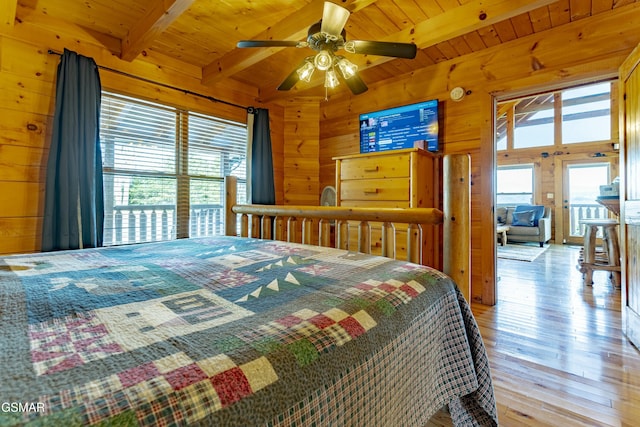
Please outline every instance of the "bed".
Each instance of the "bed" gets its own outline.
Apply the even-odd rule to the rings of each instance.
[[[0,259],[0,403],[0,425],[81,425],[326,426],[423,426],[440,408],[447,407],[455,425],[497,425],[496,407],[488,362],[483,342],[467,301],[451,276],[425,265],[349,250],[262,238],[230,235],[74,251],[12,255]],[[251,211],[254,207],[230,204],[230,211]]]

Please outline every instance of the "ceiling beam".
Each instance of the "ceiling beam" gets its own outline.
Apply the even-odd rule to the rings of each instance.
[[[505,114],[510,110],[513,110],[517,106],[520,101],[521,100],[517,100],[513,101],[509,101],[502,103],[498,104],[497,108],[496,117],[497,118],[498,118]]]
[[[395,42],[414,42],[419,49],[423,49],[511,18],[530,11],[556,2],[556,0],[473,0],[409,27],[380,39],[380,41]],[[348,59],[358,66],[359,71],[396,59],[392,57],[376,57],[365,55],[353,55]],[[274,88],[262,88],[260,99],[265,102],[286,96],[283,92],[279,92]],[[315,82],[307,83],[305,88],[310,88],[323,84],[323,79]]]
[[[269,48],[236,48],[220,58],[203,67],[202,74],[202,84],[211,85],[228,77],[271,56],[283,49],[282,47],[273,47]],[[322,19],[324,0],[313,0],[294,13],[286,17],[271,27],[252,38],[256,40],[287,40],[302,41],[307,39],[308,27]],[[372,4],[376,0],[347,0],[339,5],[348,9],[352,13]]]
[[[121,59],[128,61],[134,60],[144,49],[149,47],[155,38],[167,28],[185,11],[196,1],[194,0],[156,0],[151,9],[139,22],[130,29],[126,37],[122,40],[121,47]]]
[[[460,36],[464,35],[482,28],[557,2],[557,0],[475,0],[416,24],[413,28],[408,28],[393,35],[405,41],[412,40],[421,49],[432,46],[438,43]]]
[[[17,4],[18,0],[2,0],[2,6],[0,9],[0,33],[7,33],[13,29],[16,15]]]

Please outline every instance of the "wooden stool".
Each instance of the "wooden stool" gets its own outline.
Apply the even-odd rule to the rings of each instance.
[[[584,248],[579,260],[579,269],[583,274],[584,284],[590,287],[593,283],[593,270],[604,270],[610,272],[613,285],[618,289],[621,285],[621,276],[620,253],[617,230],[618,220],[609,219],[592,219],[590,220],[581,220],[580,224],[585,226],[584,241]],[[596,251],[596,235],[600,226],[603,230],[602,251]]]

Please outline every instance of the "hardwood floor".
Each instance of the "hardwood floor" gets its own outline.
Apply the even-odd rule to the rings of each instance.
[[[640,426],[640,351],[628,342],[622,332],[620,290],[613,287],[606,271],[594,272],[594,286],[584,288],[581,275],[576,268],[580,247],[552,245],[549,249],[533,262],[498,259],[498,303],[492,307],[473,305],[473,312],[480,327],[490,360],[501,426]],[[441,414],[431,420],[429,426],[448,425]]]

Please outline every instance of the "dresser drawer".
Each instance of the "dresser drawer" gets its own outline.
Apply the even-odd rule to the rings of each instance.
[[[340,193],[340,201],[353,200],[358,200],[365,201],[370,200],[381,201],[385,200],[390,201],[396,200],[401,201],[407,201],[409,198],[409,190],[410,186],[409,178],[395,178],[391,179],[350,180],[341,182]]]
[[[339,204],[343,207],[358,207],[373,208],[377,207],[388,208],[409,208],[410,206],[409,202],[405,200],[342,200]]]
[[[410,157],[407,153],[403,155],[392,156],[386,157],[376,156],[354,159],[345,159],[341,161],[341,167],[340,171],[342,180],[359,179],[371,179],[401,177],[410,177]]]

